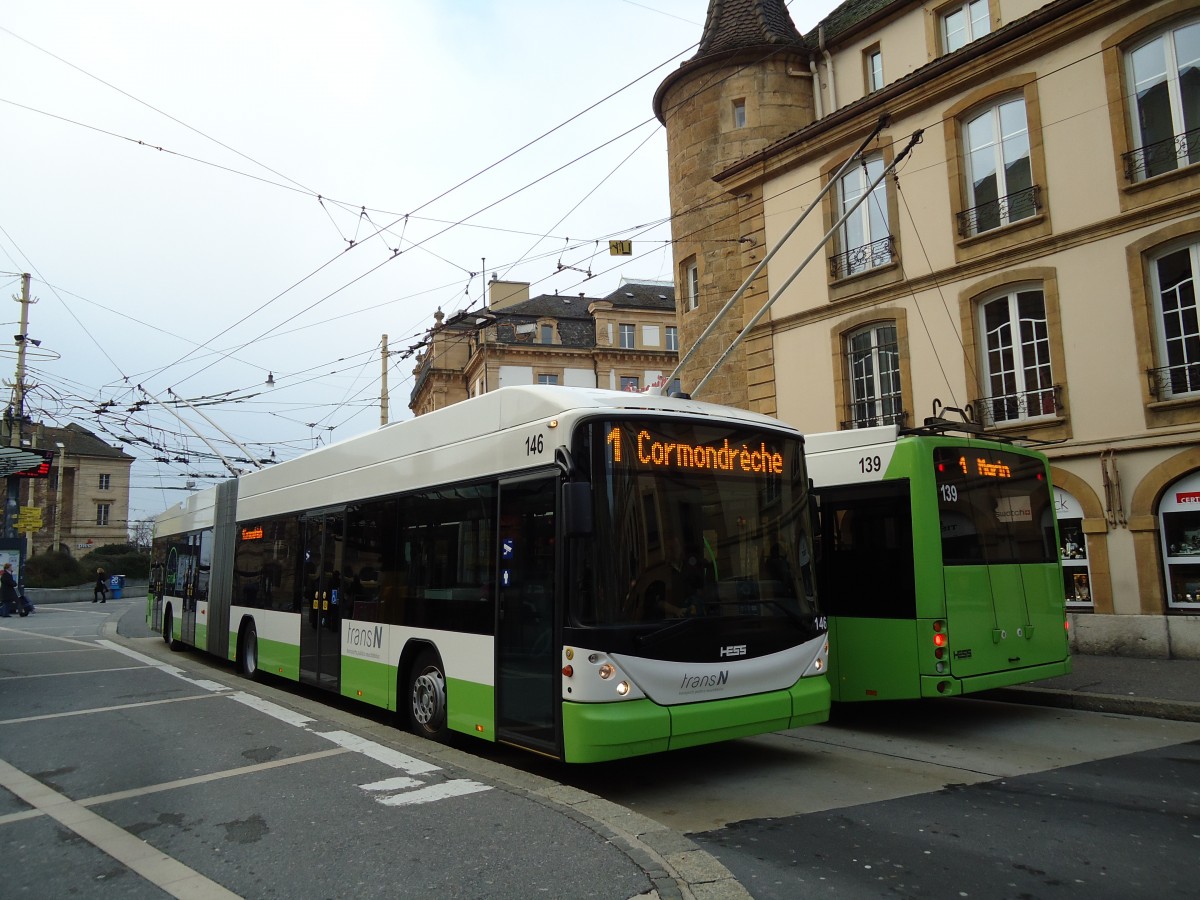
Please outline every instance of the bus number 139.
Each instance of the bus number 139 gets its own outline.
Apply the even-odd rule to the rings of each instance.
[[[942,502],[949,503],[957,502],[958,498],[958,491],[956,485],[948,484],[939,485],[939,491]]]

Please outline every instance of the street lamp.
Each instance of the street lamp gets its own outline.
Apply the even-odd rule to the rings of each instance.
[[[55,513],[52,548],[52,552],[58,552],[60,547],[61,521],[61,505],[63,489],[63,465],[65,453],[65,445],[61,442],[55,442],[58,449],[58,478],[56,488]]]

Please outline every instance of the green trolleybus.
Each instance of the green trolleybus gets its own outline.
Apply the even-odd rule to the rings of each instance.
[[[272,673],[400,713],[417,733],[437,740],[457,731],[573,762],[615,759],[826,721],[829,711],[826,622],[818,605],[807,475],[801,434],[771,418],[689,400],[592,389],[511,386],[252,472],[189,498],[158,517],[147,621],[173,646],[192,646],[233,661],[244,674]]]
[[[955,695],[1061,675],[1070,672],[1064,594],[1048,465],[1043,454],[1010,444],[928,428],[907,432],[893,425],[806,436],[806,456],[820,506],[818,565],[822,604],[829,617],[831,692],[834,701],[901,699]]]

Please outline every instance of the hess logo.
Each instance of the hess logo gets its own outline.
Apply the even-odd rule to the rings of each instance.
[[[730,645],[719,648],[719,656],[723,658],[730,657],[745,656],[747,653],[747,645]]]

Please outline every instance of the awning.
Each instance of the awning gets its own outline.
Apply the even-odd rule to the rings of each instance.
[[[29,470],[35,470],[45,462],[45,457],[40,453],[16,447],[0,447],[0,476],[8,476],[18,472]]]

